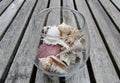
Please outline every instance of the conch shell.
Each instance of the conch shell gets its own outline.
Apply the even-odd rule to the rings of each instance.
[[[45,58],[39,58],[39,60],[42,64],[43,68],[48,71],[51,72],[59,74],[63,74],[68,73],[66,71],[67,67],[63,62],[56,57],[54,56],[49,56]]]

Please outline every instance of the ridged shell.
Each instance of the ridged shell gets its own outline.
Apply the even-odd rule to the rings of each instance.
[[[50,57],[43,58],[39,58],[40,62],[41,62],[44,69],[50,72],[61,74],[65,74],[66,72],[67,66],[60,60],[58,58],[54,56],[48,56]]]
[[[71,27],[68,25],[64,23],[63,23],[59,25],[58,28],[60,32],[60,35],[63,36],[69,35],[71,31]]]

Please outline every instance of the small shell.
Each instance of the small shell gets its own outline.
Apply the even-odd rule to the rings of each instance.
[[[54,26],[52,26],[48,29],[47,34],[47,35],[55,37],[53,36],[55,36],[59,37],[60,35],[60,33],[58,27]]]
[[[70,34],[71,34],[79,32],[80,31],[76,28],[72,28]]]
[[[81,51],[83,48],[83,46],[81,42],[79,41],[81,40],[76,40],[71,48],[72,49],[75,51]]]
[[[61,61],[56,57],[54,56],[48,56],[50,57],[43,58],[39,58],[40,62],[41,62],[44,69],[50,72],[61,74],[65,74],[66,72],[67,66]]]
[[[61,37],[62,36],[66,36],[66,35],[70,34],[71,30],[71,27],[68,25],[64,23],[63,23],[59,25],[58,28],[60,32]]]
[[[55,45],[59,44],[60,45],[66,48],[66,49],[70,49],[70,47],[62,40],[58,38],[45,37],[43,40],[43,42],[50,45],[50,44]]]
[[[70,58],[70,62],[71,64],[75,64],[76,60],[75,62],[76,58],[77,57],[73,54],[71,54],[69,58]]]
[[[38,58],[41,58],[46,57],[50,55],[58,55],[56,54],[60,53],[61,49],[61,46],[59,45],[49,45],[44,43],[42,44],[41,44],[38,50]]]
[[[68,67],[70,64],[70,60],[71,62],[70,57],[68,54],[63,54],[61,55],[60,56],[60,60],[64,62],[66,64],[67,64]]]
[[[67,37],[69,38],[65,40],[65,43],[69,45],[74,44],[72,43],[76,40],[75,39],[74,37]]]

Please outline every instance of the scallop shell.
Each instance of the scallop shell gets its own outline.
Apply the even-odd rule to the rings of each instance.
[[[68,25],[64,23],[63,23],[59,25],[58,28],[60,32],[61,37],[62,36],[66,36],[66,35],[70,34],[71,30],[71,27]]]
[[[44,69],[50,72],[61,74],[63,74],[68,73],[66,71],[67,67],[63,62],[56,57],[54,56],[48,56],[50,57],[43,58],[39,58],[40,62],[41,62]]]

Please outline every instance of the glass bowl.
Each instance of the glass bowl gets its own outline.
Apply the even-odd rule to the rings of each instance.
[[[64,77],[67,79],[68,79],[85,64],[89,56],[90,45],[89,34],[85,19],[85,17],[78,11],[63,7],[54,7],[52,8],[47,8],[43,10],[42,10],[36,14],[33,21],[34,27],[38,32],[40,37],[40,43],[38,47],[38,51],[36,56],[32,56],[33,61],[37,68],[54,80],[60,77]]]

